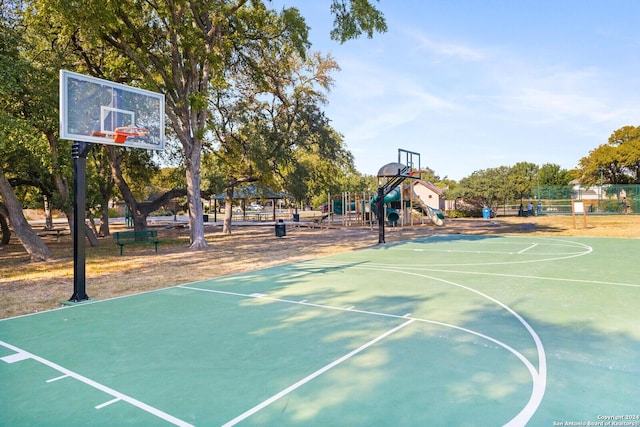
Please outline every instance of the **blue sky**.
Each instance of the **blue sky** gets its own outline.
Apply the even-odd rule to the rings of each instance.
[[[330,0],[273,0],[270,7],[296,6],[307,20],[313,49],[332,54],[340,66],[325,110],[334,127],[342,134],[360,172],[375,175],[383,165],[397,160],[398,147],[420,153],[421,166],[433,169],[439,176],[459,180],[480,169],[511,165],[523,161],[539,164],[554,163],[571,170],[591,150],[606,142],[613,131],[625,125],[640,126],[640,34],[637,24],[640,17],[640,0],[382,0],[377,4],[387,20],[389,32],[340,44],[328,39],[333,19],[329,9]]]

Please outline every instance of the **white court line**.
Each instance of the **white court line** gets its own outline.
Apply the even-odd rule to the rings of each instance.
[[[116,398],[124,401],[140,409],[168,422],[181,427],[194,427],[188,423],[140,401],[83,376],[41,357],[35,355],[5,342],[0,340],[0,345],[19,353],[23,354],[36,361],[75,379],[81,382]]]
[[[342,363],[390,335],[413,323],[416,319],[412,319],[382,334],[370,341],[366,343],[349,353],[332,362],[276,394],[225,424],[221,427],[231,427],[242,421],[307,383],[338,365]]]
[[[110,405],[117,402],[121,400],[120,398],[115,398],[111,400],[99,405],[95,406],[95,409],[99,409],[98,410]]]
[[[494,262],[488,261],[465,263],[456,262],[454,263],[441,263],[431,264],[432,267],[453,265],[460,266],[476,266],[499,265],[506,265],[535,263],[568,259],[587,255],[593,252],[593,248],[586,244],[569,240],[563,240],[546,238],[543,244],[551,246],[566,246],[577,249],[583,249],[583,252],[551,253],[538,253],[530,255],[532,256],[548,256],[548,258],[540,258],[524,260],[504,261],[498,261]],[[501,252],[449,250],[425,249],[425,251],[436,252],[461,253],[501,254],[506,255],[515,253],[507,251]],[[415,251],[410,248],[397,247],[401,242],[389,245],[390,248],[401,251]],[[489,242],[489,243],[514,244],[510,242]],[[396,264],[386,264],[390,267],[396,267]],[[517,239],[519,236],[509,236],[509,238]],[[445,243],[448,241],[436,241],[436,243]],[[481,242],[474,242],[472,244],[481,244]],[[547,243],[550,241],[560,243]]]
[[[522,254],[527,250],[517,252],[504,250],[504,251],[471,250],[449,249],[413,249],[409,248],[405,249],[395,249],[397,250],[415,252],[443,253],[477,254],[490,255],[507,255]],[[584,252],[577,252],[559,252],[547,253],[554,255],[578,255]],[[537,253],[532,256],[545,255],[545,254]],[[530,247],[526,249],[530,249]]]
[[[530,400],[516,417],[507,423],[504,427],[519,427],[526,424],[536,411],[542,400],[546,387],[546,355],[541,341],[531,326],[518,314],[507,306],[491,297],[471,288],[441,279],[420,274],[388,269],[374,269],[360,266],[356,267],[351,268],[366,269],[380,271],[388,271],[416,276],[440,281],[472,291],[503,307],[518,319],[528,331],[533,338],[538,352],[539,366],[538,371],[525,356],[510,346],[496,339],[473,330],[454,325],[427,319],[411,318],[412,320],[446,327],[465,332],[494,343],[510,352],[523,363],[530,373],[533,384]],[[399,315],[361,310],[349,310],[345,308],[311,303],[303,303],[296,301],[264,296],[259,299],[262,299],[278,302],[346,312],[351,312],[391,318],[407,318]],[[176,287],[210,293],[248,297],[249,295],[217,290],[180,285]]]
[[[402,274],[417,276],[423,278],[442,282],[457,287],[461,288],[478,295],[494,303],[506,310],[520,322],[527,330],[534,341],[538,355],[538,370],[532,369],[531,363],[520,353],[505,344],[483,334],[455,326],[452,326],[457,329],[469,332],[494,342],[500,345],[510,351],[520,359],[529,369],[532,376],[533,386],[529,401],[521,411],[514,418],[504,425],[504,427],[517,427],[525,425],[537,410],[543,398],[546,388],[546,379],[547,373],[546,354],[541,340],[535,331],[524,318],[515,311],[505,304],[487,294],[472,288],[447,280],[437,277],[400,270],[389,268],[371,268],[367,266],[353,266],[350,268],[380,271],[387,271]],[[432,323],[441,324],[438,322],[429,321]]]
[[[577,283],[600,285],[607,285],[627,287],[640,287],[640,284],[602,281],[579,279],[524,275],[501,273],[495,273],[446,269],[440,269],[418,266],[402,266],[406,270],[426,272],[445,273],[488,276],[521,279],[541,280],[550,281]],[[365,266],[359,266],[358,268],[370,268],[373,270],[390,268],[390,264],[380,264],[372,263]],[[328,262],[316,261],[311,262],[321,266],[334,266]]]
[[[54,378],[52,378],[46,381],[46,383],[50,383],[66,378],[70,376],[66,375],[59,376]]]
[[[19,352],[0,358],[0,360],[1,360],[9,364],[10,364],[25,360],[30,358],[29,354],[24,352]]]
[[[537,246],[539,244],[535,243],[526,248],[516,253],[518,254],[522,254],[527,251]]]

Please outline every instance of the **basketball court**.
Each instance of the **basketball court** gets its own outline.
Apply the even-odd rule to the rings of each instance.
[[[104,301],[91,301],[56,310],[0,321],[0,425],[15,426],[40,425],[323,426],[365,425],[386,426],[499,426],[606,425],[617,421],[640,426],[638,399],[640,339],[640,282],[635,271],[639,252],[637,239],[517,237],[441,235],[220,278]]]

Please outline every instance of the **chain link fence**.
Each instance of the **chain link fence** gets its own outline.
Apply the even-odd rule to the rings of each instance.
[[[496,209],[497,215],[530,215],[531,211],[527,209],[528,204],[533,204],[533,211],[535,215],[554,214],[572,214],[572,201],[582,201],[588,213],[615,214],[640,214],[640,185],[636,184],[628,185],[606,184],[587,187],[579,186],[541,186],[532,188],[532,194],[527,197],[523,197],[521,201],[505,205]]]

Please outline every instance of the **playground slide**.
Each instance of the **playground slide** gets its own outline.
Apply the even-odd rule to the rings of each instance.
[[[390,191],[384,198],[384,203],[389,203],[395,201],[399,201],[401,198],[401,187],[397,186]],[[399,219],[399,214],[397,210],[392,208],[387,208],[386,213],[387,221],[392,222],[397,222]],[[378,199],[377,195],[370,200],[370,207],[372,212],[375,212],[375,204]]]
[[[432,208],[424,200],[428,198],[428,194],[425,190],[427,188],[420,185],[414,185],[414,193],[417,197],[417,200],[415,200],[420,208],[425,212],[432,222],[434,224],[438,226],[444,225],[444,216],[440,210]]]
[[[434,209],[425,204],[420,200],[419,199],[419,204],[422,209],[426,211],[428,217],[429,217],[433,224],[437,226],[443,226],[444,224],[444,216],[441,212],[440,210]]]

